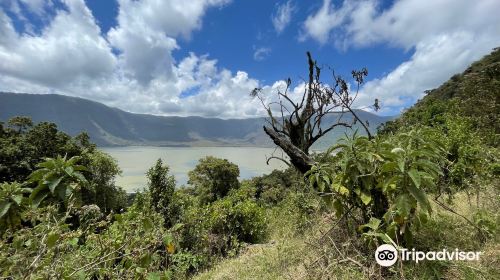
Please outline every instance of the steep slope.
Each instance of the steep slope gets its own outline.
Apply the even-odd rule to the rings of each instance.
[[[50,94],[42,95],[32,94],[0,93],[0,121],[5,121],[14,116],[22,115],[31,117],[35,123],[44,121],[55,122],[61,130],[71,135],[75,135],[85,130],[94,142],[101,146],[120,145],[126,145],[205,146],[223,145],[244,146],[267,146],[272,144],[261,128],[265,123],[263,118],[239,119],[226,119],[195,117],[170,117],[131,113],[109,107],[97,102],[79,98]],[[369,121],[371,130],[375,130],[378,125],[392,118],[390,117],[381,117],[361,110],[362,119]],[[339,129],[324,138],[317,146],[321,148],[330,145],[339,137],[343,135],[343,130]]]
[[[382,132],[392,132],[419,124],[427,126],[441,126],[446,119],[454,116],[467,118],[471,125],[478,134],[483,137],[486,143],[493,146],[499,146],[500,140],[500,48],[495,48],[492,53],[484,57],[467,68],[463,73],[454,75],[446,82],[438,88],[428,91],[425,97],[420,100],[411,108],[402,114],[399,118],[384,125]]]

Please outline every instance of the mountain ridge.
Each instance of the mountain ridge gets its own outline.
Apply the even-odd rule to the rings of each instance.
[[[166,146],[274,146],[261,127],[265,124],[265,118],[261,117],[242,119],[225,119],[196,116],[181,117],[177,116],[162,116],[132,113],[94,101],[82,98],[55,94],[37,94],[0,92],[0,120],[5,122],[12,117],[21,115],[31,117],[34,123],[45,121],[53,122],[63,131],[73,136],[83,131],[87,132],[93,142],[100,146],[116,146],[139,145]],[[361,118],[370,122],[370,130],[375,131],[377,126],[395,117],[380,116],[360,110]],[[340,129],[330,135],[325,136],[315,148],[323,148],[330,145],[345,132]]]

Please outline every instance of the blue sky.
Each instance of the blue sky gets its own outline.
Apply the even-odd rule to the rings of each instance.
[[[500,0],[440,0],[430,1],[408,0],[393,1],[371,0],[252,1],[222,0],[118,0],[0,0],[0,91],[39,93],[56,93],[87,98],[133,112],[163,115],[194,115],[229,118],[255,117],[265,114],[260,103],[247,95],[255,87],[262,87],[271,102],[273,92],[283,86],[283,79],[290,77],[294,82],[293,91],[298,98],[302,90],[301,78],[307,75],[305,51],[310,51],[320,64],[333,67],[337,74],[348,76],[352,69],[368,68],[369,75],[356,104],[358,108],[367,108],[376,97],[382,101],[381,115],[397,114],[421,98],[424,90],[437,87],[452,75],[462,71],[471,63],[500,45],[500,21],[494,12],[500,10]]]

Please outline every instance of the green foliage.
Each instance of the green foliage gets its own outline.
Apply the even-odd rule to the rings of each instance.
[[[284,221],[273,222],[276,223],[283,223],[293,227],[288,229],[292,234],[299,235],[303,233],[315,225],[316,219],[321,213],[324,213],[325,208],[325,204],[317,194],[312,192],[297,191],[295,192],[289,192],[286,197],[273,208],[272,207],[272,212],[280,212],[273,215]]]
[[[95,146],[88,141],[88,135],[83,133],[73,138],[66,134],[57,130],[57,126],[52,123],[42,122],[32,126],[28,125],[31,121],[25,117],[15,117],[9,122],[17,125],[13,128],[1,129],[0,138],[0,182],[11,182],[15,181],[22,182],[36,169],[36,165],[41,162],[47,157],[54,158],[60,155],[67,155],[68,157],[81,156],[85,150],[90,151],[95,150]]]
[[[21,224],[22,213],[26,208],[27,203],[25,195],[26,194],[30,193],[31,189],[25,188],[20,184],[16,182],[11,183],[0,183],[0,234],[6,229],[14,229]]]
[[[377,138],[370,140],[363,136],[359,137],[354,135],[352,139],[347,139],[328,150],[326,160],[314,166],[306,175],[311,183],[336,211],[338,217],[354,209],[360,210],[365,225],[361,230],[369,229],[371,233],[378,232],[380,228],[393,238],[398,238],[398,234],[403,234],[406,243],[411,243],[411,226],[418,221],[422,221],[431,211],[431,206],[426,193],[431,192],[437,193],[436,183],[442,173],[441,166],[444,159],[443,149],[439,143],[425,136],[429,133],[424,130],[417,130],[407,133],[402,133],[390,139]],[[331,158],[327,156],[337,149],[336,155]]]
[[[88,183],[87,181],[80,171],[85,171],[86,167],[76,164],[80,159],[80,157],[75,156],[69,159],[60,156],[56,158],[48,158],[43,162],[37,165],[38,169],[29,176],[29,182],[37,185],[30,194],[30,201],[33,207],[37,207],[48,197],[52,197],[66,204],[68,200],[74,191],[78,192],[82,186]]]
[[[181,219],[183,224],[180,245],[196,255],[202,256],[206,263],[209,263],[221,256],[234,254],[241,247],[242,243],[256,243],[264,240],[267,233],[266,228],[266,221],[264,209],[254,200],[254,192],[249,188],[244,187],[232,191],[225,197],[210,204],[199,204],[194,201],[191,204],[185,211]]]
[[[9,127],[13,128],[17,133],[20,133],[33,126],[33,123],[30,117],[22,116],[17,116],[12,118],[8,121],[8,123]]]
[[[88,187],[82,188],[82,199],[85,204],[95,204],[105,213],[112,211],[118,212],[122,209],[126,208],[127,204],[127,194],[123,189],[115,185],[115,177],[121,174],[121,171],[116,160],[107,154],[98,150],[93,150],[95,151],[83,153],[82,162],[86,162],[87,170],[85,174],[89,182]]]
[[[230,162],[226,159],[221,159],[209,156],[199,160],[199,162],[195,169],[188,173],[189,179],[188,184],[194,186],[196,192],[201,199],[201,203],[208,203],[224,197],[228,194],[230,190],[238,188],[239,186],[238,178],[239,174],[239,170],[238,166]]]
[[[164,217],[166,226],[169,227],[173,225],[177,217],[174,217],[173,202],[172,204],[175,187],[175,179],[173,175],[169,175],[169,167],[163,164],[162,160],[158,159],[155,165],[149,169],[147,173],[148,181],[149,192],[151,196],[152,204],[155,211],[159,213]]]
[[[263,209],[253,200],[239,196],[237,192],[235,192],[222,199],[215,202],[210,206],[206,223],[211,232],[224,238],[230,237],[242,242],[255,243],[262,241],[265,236],[266,222]]]
[[[290,191],[304,190],[306,187],[303,177],[298,171],[293,168],[289,168],[283,171],[281,170],[274,170],[269,174],[252,178],[248,183],[255,187],[256,192],[255,196],[258,200],[260,202],[270,206],[277,204],[287,197]]]

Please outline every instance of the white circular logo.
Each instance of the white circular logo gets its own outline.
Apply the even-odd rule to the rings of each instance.
[[[375,255],[376,262],[381,266],[382,266],[386,267],[391,266],[395,263],[396,263],[398,257],[398,253],[397,249],[393,246],[389,244],[384,244],[379,246],[376,250]]]

